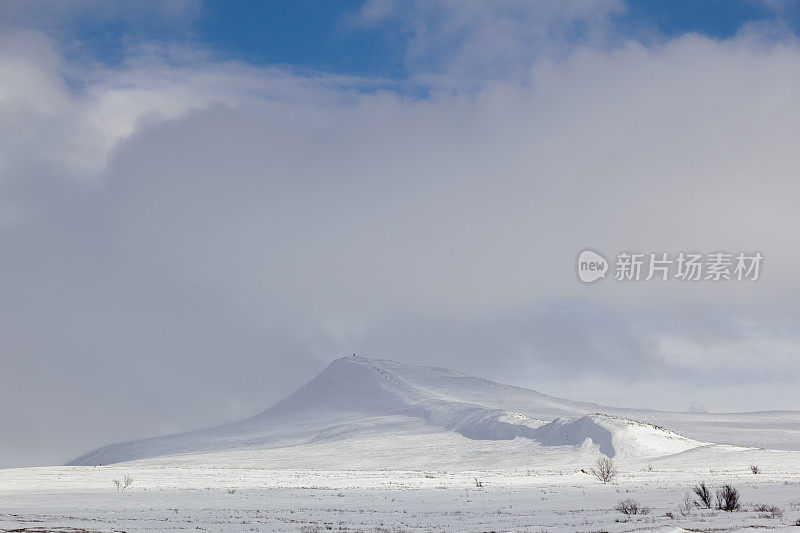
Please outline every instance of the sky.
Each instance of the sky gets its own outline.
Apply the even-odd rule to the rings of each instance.
[[[456,370],[566,398],[637,408],[722,411],[797,409],[800,347],[798,297],[800,128],[800,10],[789,2],[534,1],[152,2],[51,1],[4,1],[0,14],[0,467],[60,464],[103,444],[211,426],[256,414],[309,380],[333,359],[354,353]],[[765,259],[757,282],[578,282],[574,260],[587,247],[613,258],[618,252],[759,251]]]

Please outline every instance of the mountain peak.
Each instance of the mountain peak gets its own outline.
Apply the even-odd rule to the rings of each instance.
[[[409,387],[390,371],[390,367],[402,364],[395,361],[368,358],[354,355],[335,359],[318,375],[295,393],[260,415],[312,409],[364,412],[383,414],[397,412],[406,406],[401,394]]]

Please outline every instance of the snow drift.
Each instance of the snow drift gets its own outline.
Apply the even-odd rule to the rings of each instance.
[[[595,414],[576,418],[557,419],[537,429],[535,435],[541,444],[549,446],[585,446],[589,443],[596,445],[601,453],[609,457],[648,457],[670,455],[684,452],[704,444],[660,427],[636,421],[607,415]]]

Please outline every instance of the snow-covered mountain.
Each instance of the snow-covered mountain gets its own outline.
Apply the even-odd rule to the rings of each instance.
[[[500,384],[446,369],[414,366],[386,360],[349,357],[333,361],[324,371],[288,398],[248,420],[200,431],[109,445],[72,460],[71,465],[95,465],[147,459],[177,463],[245,464],[252,466],[326,468],[421,468],[444,467],[482,468],[534,466],[558,456],[560,463],[584,464],[599,453],[621,460],[647,461],[689,453],[702,454],[712,443],[781,450],[800,450],[800,412],[766,412],[731,414],[685,413],[622,409],[560,399],[522,388]]]

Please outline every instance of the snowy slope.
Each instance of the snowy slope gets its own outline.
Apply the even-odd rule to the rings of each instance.
[[[72,465],[95,465],[153,458],[175,462],[236,462],[269,466],[363,468],[422,468],[440,465],[484,468],[521,466],[559,453],[562,460],[583,462],[600,453],[623,460],[647,460],[679,454],[714,443],[800,451],[800,412],[777,412],[734,414],[681,413],[619,409],[555,398],[527,389],[500,384],[445,369],[413,366],[390,361],[351,357],[339,359],[294,394],[251,419],[211,429],[106,446],[73,460]]]

